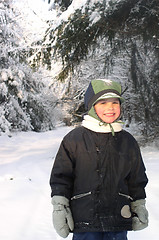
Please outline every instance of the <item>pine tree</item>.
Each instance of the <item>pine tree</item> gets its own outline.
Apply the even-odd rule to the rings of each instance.
[[[93,3],[89,1],[81,8],[76,10],[67,20],[63,21],[55,28],[50,28],[47,34],[47,39],[50,38],[50,57],[53,59],[61,59],[63,67],[57,78],[63,81],[69,77],[73,72],[72,81],[74,81],[77,71],[77,70],[82,62],[88,63],[90,58],[97,58],[97,51],[98,53],[104,44],[105,48],[105,52],[101,54],[101,57],[105,58],[105,63],[103,69],[103,76],[114,76],[113,72],[117,68],[116,64],[122,55],[126,57],[128,61],[124,75],[124,79],[126,79],[126,73],[128,79],[121,82],[125,85],[130,85],[129,93],[133,95],[131,107],[128,111],[129,117],[140,124],[143,122],[143,133],[152,136],[158,132],[158,121],[159,109],[155,107],[157,104],[156,100],[158,95],[158,85],[156,80],[158,76],[158,64],[159,60],[158,56],[159,36],[158,26],[159,18],[159,2],[156,0],[134,0],[108,1],[104,0],[102,1],[96,1]],[[152,104],[149,109],[148,104]],[[140,110],[139,105],[143,107]],[[100,60],[98,64],[102,64]],[[130,94],[128,97],[130,100]]]
[[[53,112],[54,106],[54,102],[55,98],[53,94],[49,95],[49,87],[47,87],[42,80],[42,75],[40,75],[40,72],[33,72],[27,62],[27,58],[29,55],[29,51],[26,47],[19,44],[19,40],[23,38],[23,32],[16,20],[18,12],[15,12],[11,6],[9,1],[5,1],[0,3],[0,23],[1,27],[0,34],[0,132],[21,131],[25,131],[30,130],[39,131],[48,130],[54,128],[54,124],[55,118]],[[55,115],[57,115],[57,111],[55,111]],[[48,91],[47,95],[44,94]]]

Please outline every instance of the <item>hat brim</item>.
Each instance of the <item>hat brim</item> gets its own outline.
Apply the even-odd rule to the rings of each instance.
[[[106,93],[99,97],[94,103],[94,104],[98,102],[100,100],[102,100],[112,98],[118,98],[122,104],[124,101],[126,100],[119,95],[115,93],[109,92],[110,93]]]

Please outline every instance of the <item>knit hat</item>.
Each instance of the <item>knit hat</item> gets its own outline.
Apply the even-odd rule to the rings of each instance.
[[[86,91],[84,99],[85,107],[88,112],[88,116],[89,115],[99,120],[99,119],[96,113],[95,114],[94,105],[100,100],[110,98],[118,98],[122,104],[124,102],[124,98],[122,97],[121,96],[121,85],[117,82],[111,81],[113,80],[103,79],[98,79],[96,80],[92,80],[89,85]]]

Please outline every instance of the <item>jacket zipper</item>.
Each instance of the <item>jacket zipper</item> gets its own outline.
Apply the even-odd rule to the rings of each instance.
[[[89,195],[93,193],[91,191],[86,193],[85,193],[73,196],[71,199],[72,200],[78,199]]]
[[[127,198],[133,201],[133,198],[130,196],[122,193],[118,193],[119,195]]]

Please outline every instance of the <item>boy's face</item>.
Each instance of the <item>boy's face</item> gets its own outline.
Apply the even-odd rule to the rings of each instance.
[[[120,115],[120,103],[118,98],[110,98],[108,99],[100,100],[95,104],[94,108],[99,118],[103,121],[107,123],[113,123]]]

